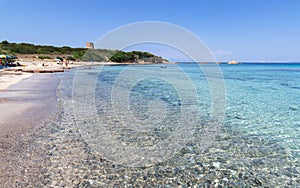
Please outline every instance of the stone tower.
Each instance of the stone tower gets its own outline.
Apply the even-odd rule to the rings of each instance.
[[[86,48],[90,49],[94,49],[94,43],[90,42],[86,42]]]

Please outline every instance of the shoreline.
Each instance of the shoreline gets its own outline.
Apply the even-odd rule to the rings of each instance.
[[[32,76],[32,74],[31,73],[17,72],[9,72],[4,70],[0,70],[0,92],[5,90],[14,85],[20,82],[21,80],[26,79]]]
[[[21,80],[26,79],[32,76],[36,73],[48,73],[63,72],[66,70],[82,66],[116,66],[137,65],[154,65],[156,64],[147,62],[143,63],[129,63],[125,62],[121,63],[113,62],[74,62],[70,63],[67,67],[64,65],[58,65],[54,62],[39,61],[27,62],[23,61],[25,62],[20,61],[19,63],[23,66],[16,67],[12,67],[3,69],[0,69],[0,92],[5,90],[11,86],[12,86],[20,82]],[[172,62],[167,63],[157,64],[158,65],[176,64]],[[45,66],[41,66],[44,65],[45,63]]]
[[[44,153],[41,153],[36,141],[39,129],[47,126],[47,122],[54,116],[57,110],[58,106],[56,91],[59,83],[59,79],[57,75],[53,74],[26,74],[26,78],[21,75],[17,75],[14,81],[5,84],[6,89],[0,91],[0,107],[1,111],[0,116],[0,187],[24,187],[31,178],[37,178],[43,168],[42,164],[48,161],[43,157]]]

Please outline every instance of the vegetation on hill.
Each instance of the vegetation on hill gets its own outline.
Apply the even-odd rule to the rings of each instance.
[[[40,59],[45,59],[49,58],[49,55],[66,56],[68,60],[94,61],[104,61],[121,62],[119,63],[126,62],[138,62],[142,60],[146,62],[157,63],[161,63],[167,61],[160,57],[154,55],[150,53],[146,52],[137,51],[127,52],[117,50],[101,49],[97,49],[91,50],[93,49],[79,48],[73,48],[66,46],[61,47],[57,47],[45,45],[37,45],[25,43],[11,43],[7,41],[2,41],[0,44],[0,54],[9,54],[13,55],[24,54],[37,54]]]
[[[130,52],[118,51],[112,55],[109,60],[115,62],[138,62],[141,60],[143,60],[144,62],[159,63],[163,63],[168,61],[166,60],[161,57],[156,56],[148,52],[134,51]]]
[[[13,55],[22,54],[52,54],[63,55],[65,54],[72,55],[74,58],[79,59],[84,55],[87,49],[83,48],[72,48],[67,46],[59,47],[50,46],[44,45],[37,45],[25,43],[19,43],[21,44],[14,43],[10,43],[7,41],[2,41],[0,44],[0,53],[13,54]]]
[[[116,50],[101,49],[97,49],[91,50],[93,49],[88,49],[83,55],[80,59],[83,61],[110,61],[109,59],[118,51]]]

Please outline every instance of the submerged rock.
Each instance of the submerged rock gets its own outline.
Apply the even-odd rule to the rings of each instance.
[[[289,109],[291,110],[295,110],[293,111],[298,110],[299,110],[299,107],[297,106],[290,106]]]

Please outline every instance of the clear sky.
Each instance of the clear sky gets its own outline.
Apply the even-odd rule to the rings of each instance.
[[[160,21],[172,23],[183,27],[191,31],[203,40],[215,55],[218,61],[226,61],[234,59],[242,61],[300,61],[300,0],[294,0],[0,0],[0,17],[2,21],[0,36],[0,40],[7,40],[13,42],[26,42],[59,46],[83,47],[86,41],[95,41],[104,34],[122,25],[142,21]],[[170,54],[165,54],[162,50],[159,55],[172,58]],[[174,58],[171,60],[182,60]]]

